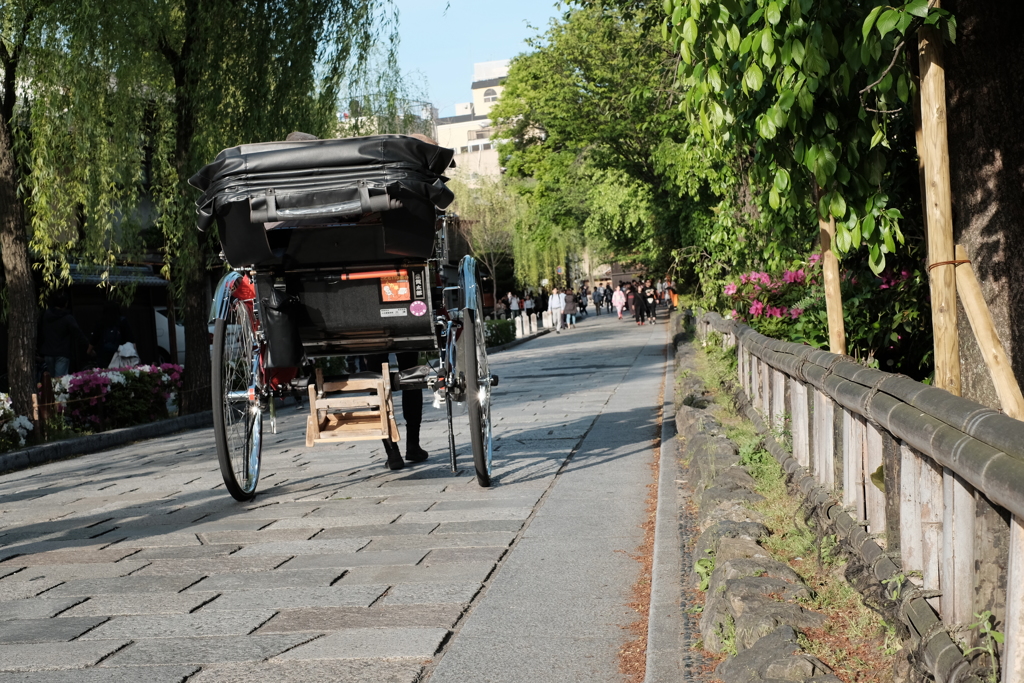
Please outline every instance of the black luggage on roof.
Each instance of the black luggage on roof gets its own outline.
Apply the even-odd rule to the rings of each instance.
[[[197,201],[198,227],[205,231],[216,219],[227,260],[234,266],[271,263],[376,260],[406,256],[427,257],[432,245],[437,209],[445,209],[454,197],[445,185],[444,171],[450,166],[455,151],[403,134],[341,139],[258,143],[226,149],[188,181],[205,194]],[[300,237],[288,228],[304,228]]]

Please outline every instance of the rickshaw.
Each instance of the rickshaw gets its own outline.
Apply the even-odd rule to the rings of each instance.
[[[226,149],[189,181],[204,194],[196,204],[200,230],[217,225],[227,272],[215,288],[210,316],[212,328],[212,388],[216,449],[226,489],[239,502],[253,499],[259,479],[265,416],[276,434],[275,398],[304,388],[309,394],[306,440],[308,446],[381,438],[386,449],[397,449],[398,434],[391,397],[394,391],[428,388],[446,408],[451,470],[457,472],[452,403],[466,403],[475,473],[479,486],[490,487],[492,466],[491,390],[499,381],[490,371],[486,354],[483,296],[476,260],[469,255],[452,264],[448,252],[457,216],[444,212],[454,198],[442,173],[452,164],[453,150],[437,146],[422,136],[381,135],[355,138],[258,143]],[[329,377],[315,367],[316,358],[423,351],[437,360],[402,372],[384,363],[379,370]]]

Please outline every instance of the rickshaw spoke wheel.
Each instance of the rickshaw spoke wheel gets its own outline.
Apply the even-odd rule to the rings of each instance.
[[[246,303],[237,299],[232,299],[226,319],[218,319],[215,324],[212,357],[213,374],[212,381],[215,438],[222,477],[229,492],[237,501],[248,501],[254,497],[259,477],[262,445],[262,414],[259,381],[261,347],[257,338],[253,315]]]
[[[462,338],[465,342],[462,351],[466,382],[466,397],[470,428],[470,434],[477,480],[481,487],[490,487],[491,481],[493,450],[491,416],[491,377],[487,358],[482,302],[478,300],[477,310],[468,309],[464,311],[464,326]]]

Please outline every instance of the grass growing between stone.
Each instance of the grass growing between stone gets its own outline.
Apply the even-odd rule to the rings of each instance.
[[[901,646],[893,628],[864,603],[862,596],[844,579],[847,562],[833,536],[819,534],[812,521],[807,521],[798,495],[790,494],[782,467],[763,446],[762,439],[751,424],[737,412],[728,386],[735,384],[736,370],[735,353],[721,349],[720,341],[709,338],[696,357],[697,370],[715,403],[710,408],[740,452],[741,462],[757,483],[756,490],[765,500],[748,505],[760,515],[771,534],[761,540],[761,545],[773,558],[790,566],[804,581],[812,593],[811,597],[798,600],[803,607],[825,614],[828,618],[821,628],[805,630],[800,636],[800,643],[806,651],[827,664],[844,683],[891,683],[894,679],[893,659]]]

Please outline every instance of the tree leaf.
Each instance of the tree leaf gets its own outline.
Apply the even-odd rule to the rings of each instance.
[[[795,101],[796,97],[793,91],[788,89],[781,92],[778,102],[778,107],[784,111],[789,111],[792,107]]]
[[[928,0],[912,0],[903,8],[906,12],[914,16],[925,18],[928,14]]]
[[[751,63],[751,64],[744,74],[744,81],[751,90],[755,91],[759,91],[763,83],[763,73],[756,63]]]
[[[830,211],[833,217],[840,219],[845,215],[847,209],[845,200],[838,191],[833,191],[831,196],[830,207]]]
[[[765,17],[772,26],[777,25],[781,19],[781,12],[777,3],[773,0],[768,6],[765,13]]]
[[[774,49],[774,38],[771,30],[766,28],[762,31],[761,38],[761,48],[764,53],[767,54],[773,53]]]
[[[869,267],[876,276],[881,274],[881,273],[885,268],[885,258],[877,244],[872,244],[869,249]]]
[[[696,42],[698,34],[697,24],[692,17],[688,17],[683,24],[682,32],[684,40],[688,43],[693,44]]]
[[[739,28],[736,24],[733,24],[727,32],[726,36],[729,47],[732,51],[737,51],[740,44],[741,38]]]
[[[780,205],[780,198],[778,190],[774,187],[772,187],[769,192],[769,204],[773,210],[777,210]]]
[[[863,39],[866,41],[870,32],[873,27],[878,16],[884,8],[884,6],[878,6],[869,13],[863,24],[862,29]],[[925,0],[926,4],[927,0]]]
[[[862,219],[861,224],[861,231],[865,240],[870,240],[875,228],[875,219],[873,215],[869,214]]]
[[[899,20],[900,12],[893,9],[888,9],[879,18],[876,26],[880,34],[883,38],[896,27]]]
[[[794,39],[792,43],[792,58],[798,65],[802,67],[805,53],[805,49],[803,44],[799,39]]]

